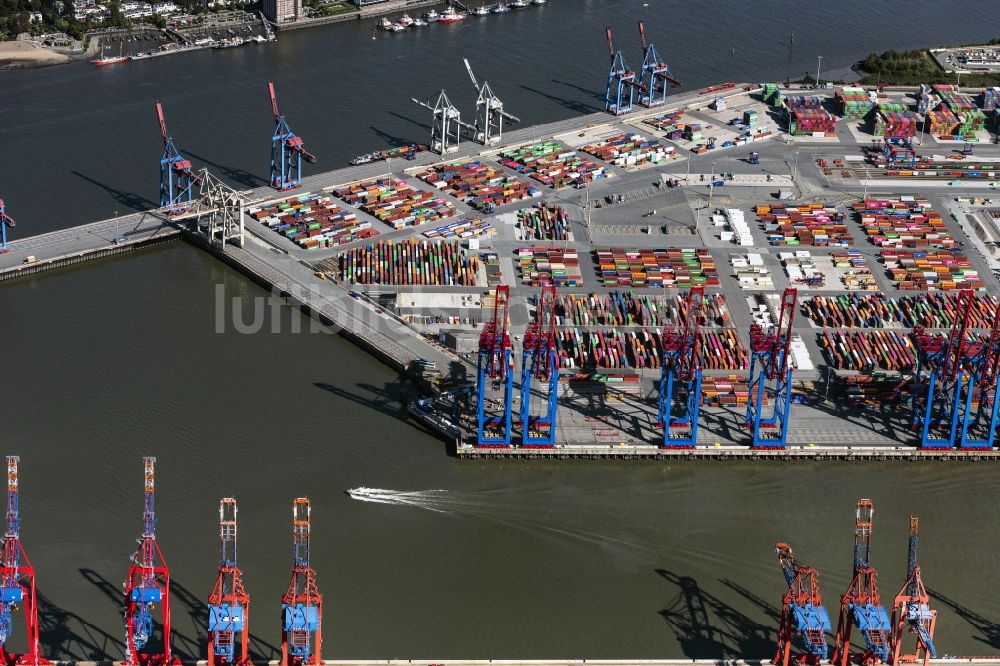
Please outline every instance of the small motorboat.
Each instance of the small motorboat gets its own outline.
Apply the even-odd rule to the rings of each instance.
[[[422,19],[417,19],[412,23],[412,27],[424,27],[430,24],[426,21]]]
[[[382,30],[390,30],[394,24],[388,18],[384,17],[377,23],[377,27]]]
[[[476,8],[473,12],[476,16],[482,16],[489,15],[490,9],[484,5],[479,6],[481,7]]]
[[[413,18],[404,13],[397,21],[397,23],[406,27],[407,27],[413,24],[414,20]]]
[[[529,2],[525,0],[513,0],[510,4],[510,8],[524,8],[529,6]]]
[[[453,7],[449,7],[443,12],[442,12],[438,20],[439,22],[446,23],[456,22],[465,19],[467,15],[464,13],[457,12]]]
[[[422,17],[425,21],[432,22],[439,20],[440,16],[436,10],[432,9],[425,13],[424,13]]]
[[[504,2],[499,2],[492,6],[491,11],[492,13],[497,14],[506,13],[510,11],[510,7]]]
[[[391,25],[391,26],[388,30],[392,32],[398,32],[405,31],[408,27],[397,23]]]

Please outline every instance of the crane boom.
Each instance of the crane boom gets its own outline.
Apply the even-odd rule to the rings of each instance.
[[[280,122],[281,116],[278,105],[274,85],[272,81],[268,81],[268,88],[270,101],[275,122]]]
[[[473,85],[477,91],[480,91],[480,87],[474,74],[470,64],[467,58],[463,59],[464,63]]]
[[[161,132],[161,136],[165,146],[168,141],[168,134],[167,127],[161,104],[160,102],[156,102],[155,107],[158,121]]]

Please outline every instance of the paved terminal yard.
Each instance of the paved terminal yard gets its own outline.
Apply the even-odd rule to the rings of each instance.
[[[672,98],[666,107],[638,110],[620,118],[600,113],[506,133],[502,145],[487,148],[468,142],[446,157],[424,152],[411,162],[399,158],[306,177],[302,189],[282,196],[263,188],[250,193],[244,246],[214,253],[370,348],[383,360],[412,371],[418,358],[427,384],[445,392],[475,380],[475,337],[492,314],[493,288],[506,284],[511,292],[510,321],[516,371],[519,377],[521,343],[543,281],[552,275],[560,298],[582,310],[557,322],[561,346],[557,447],[549,451],[472,449],[467,410],[457,448],[459,455],[637,457],[662,456],[655,412],[659,377],[655,340],[665,319],[606,320],[588,301],[636,300],[636,308],[661,307],[668,312],[691,279],[702,284],[717,310],[709,331],[719,340],[718,357],[705,365],[705,381],[716,394],[703,409],[697,448],[682,455],[723,457],[748,454],[743,401],[731,399],[745,379],[750,323],[773,324],[779,294],[787,287],[799,288],[794,326],[795,395],[800,402],[791,409],[787,456],[910,457],[918,454],[908,412],[882,395],[849,402],[844,396],[852,374],[878,375],[878,382],[904,385],[909,368],[905,360],[830,363],[830,336],[871,336],[873,323],[853,321],[834,326],[807,315],[809,300],[870,297],[894,304],[926,294],[889,265],[902,251],[959,253],[962,267],[934,284],[936,294],[954,295],[966,279],[982,298],[999,293],[994,254],[999,199],[992,201],[992,180],[941,178],[916,171],[903,175],[864,162],[863,152],[876,138],[865,121],[840,119],[832,136],[789,136],[781,114],[762,100],[760,89],[737,85],[719,92],[696,92]],[[10,254],[0,255],[0,278],[11,277],[75,255],[81,258],[177,235],[187,224],[147,213],[12,242]],[[341,270],[355,253],[378,242],[409,243],[408,253],[448,235],[448,225],[468,220],[474,231],[452,239],[453,246],[427,259],[441,279],[388,273],[375,284],[356,284]],[[891,201],[903,196],[941,214],[939,226],[914,241],[868,230],[852,208],[860,200]],[[763,206],[807,204],[844,214],[836,246],[813,232],[777,240],[757,216]],[[305,234],[294,240],[261,212],[290,202],[327,213],[344,232],[318,245]],[[1000,164],[1000,146],[977,142],[974,157],[960,154],[960,144],[924,134],[916,151],[958,163],[972,159]],[[636,261],[660,263],[668,278],[608,278],[605,251],[623,250]],[[519,211],[541,205],[560,208],[565,221],[548,238],[534,239]],[[482,170],[503,183],[498,192],[473,189]],[[914,321],[886,322],[884,330],[906,338]],[[886,99],[911,106],[918,102],[909,91],[887,91]],[[587,187],[565,186],[574,170],[587,174]],[[614,157],[615,146],[627,146],[629,156]],[[950,324],[943,318],[928,327],[942,331]],[[404,200],[405,212],[383,203]],[[736,213],[746,221],[742,231],[735,229]],[[978,451],[976,459],[994,457],[992,451]]]

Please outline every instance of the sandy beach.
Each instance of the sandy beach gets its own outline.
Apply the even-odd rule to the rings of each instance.
[[[24,41],[0,42],[0,69],[27,68],[68,63],[72,60],[69,56],[57,53]]]

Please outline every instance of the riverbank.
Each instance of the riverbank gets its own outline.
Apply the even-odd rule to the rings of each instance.
[[[71,57],[65,54],[55,52],[27,41],[12,41],[8,42],[0,42],[0,70],[36,68],[68,63],[72,61]]]

